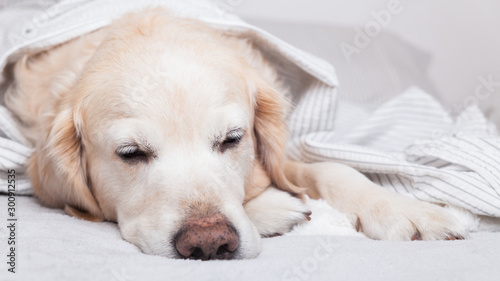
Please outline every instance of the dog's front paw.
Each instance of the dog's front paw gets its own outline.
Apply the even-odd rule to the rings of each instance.
[[[391,240],[449,240],[464,239],[467,235],[466,226],[462,224],[445,208],[426,202],[412,200],[398,196],[388,200],[376,201],[362,209],[353,220],[356,230],[362,231],[369,237],[374,239]]]
[[[244,206],[245,210],[249,218],[256,227],[260,235],[266,237],[284,234],[284,233],[288,232],[297,224],[310,220],[311,213],[309,209],[300,199],[296,198],[285,192],[272,187],[270,187],[257,197],[248,202]]]

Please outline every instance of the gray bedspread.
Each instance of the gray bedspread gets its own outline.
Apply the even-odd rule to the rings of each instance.
[[[118,281],[149,280],[323,280],[500,280],[500,233],[474,233],[469,240],[458,241],[414,242],[398,242],[376,241],[360,237],[342,236],[298,236],[267,238],[263,240],[263,250],[258,258],[250,260],[212,261],[205,262],[167,259],[163,257],[144,255],[138,248],[122,239],[116,224],[107,222],[93,223],[67,216],[62,210],[43,208],[33,197],[17,197],[18,217],[16,235],[18,249],[16,255],[16,274],[7,272],[7,234],[5,230],[6,212],[0,212],[1,230],[0,239],[1,245],[0,280],[95,280]],[[0,206],[7,206],[7,196],[0,196]]]

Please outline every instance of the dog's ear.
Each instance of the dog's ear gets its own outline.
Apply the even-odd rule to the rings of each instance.
[[[92,221],[103,221],[103,216],[96,200],[93,195],[89,186],[89,180],[87,176],[84,146],[82,143],[82,134],[80,126],[75,122],[74,113],[71,108],[66,108],[55,117],[52,122],[47,122],[49,127],[44,129],[48,133],[44,135],[43,139],[38,141],[38,144],[28,164],[28,171],[31,176],[35,193],[45,204],[54,207],[64,208],[67,214],[73,216]]]
[[[263,81],[258,84],[255,97],[255,108],[254,127],[257,149],[257,156],[261,162],[271,181],[276,187],[293,195],[302,198],[304,193],[304,189],[293,185],[285,176],[284,171],[285,151],[288,134],[285,116],[288,103],[283,94],[278,92]]]

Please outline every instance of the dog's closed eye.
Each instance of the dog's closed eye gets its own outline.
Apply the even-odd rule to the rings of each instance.
[[[219,151],[223,153],[224,152],[228,149],[234,148],[235,147],[239,144],[242,139],[244,135],[244,130],[240,128],[230,130],[226,135],[224,140],[216,142],[214,146],[218,147]]]
[[[139,146],[134,144],[132,145],[127,145],[120,147],[116,150],[116,153],[124,162],[131,163],[143,162],[147,162],[148,158],[148,153],[145,151],[141,150]]]

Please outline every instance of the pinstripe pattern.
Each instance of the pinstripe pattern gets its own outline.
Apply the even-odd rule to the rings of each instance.
[[[478,214],[500,217],[500,142],[495,129],[482,115],[477,108],[470,108],[457,117],[461,124],[453,121],[435,100],[418,88],[411,89],[382,105],[368,117],[359,121],[358,125],[349,130],[305,134],[293,139],[290,148],[290,157],[310,162],[333,160],[347,164],[363,172],[374,182],[400,193],[422,200],[455,204]]]
[[[16,128],[15,123],[10,114],[5,107],[0,106],[0,192],[6,192],[8,185],[7,179],[8,171],[12,169],[16,170],[16,189],[19,194],[31,194],[31,187],[29,179],[24,175],[25,165],[30,155],[32,150],[24,145],[25,141],[21,134]]]

